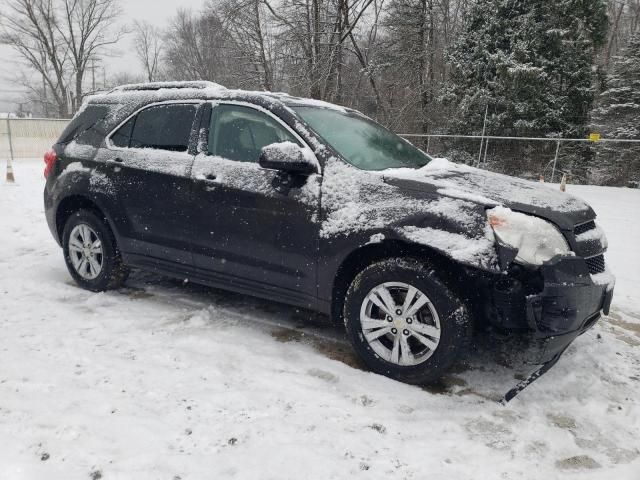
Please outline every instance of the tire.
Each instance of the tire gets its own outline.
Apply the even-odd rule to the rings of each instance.
[[[436,273],[422,262],[412,258],[391,258],[372,264],[360,272],[352,282],[346,294],[343,313],[347,334],[356,352],[372,371],[406,383],[423,384],[435,381],[451,368],[467,348],[471,337],[472,323],[468,312],[460,298],[437,277]],[[416,288],[407,309],[402,311],[411,289],[406,286]],[[388,305],[392,300],[394,305],[393,315],[388,315]]]
[[[124,264],[114,236],[105,220],[89,210],[79,210],[71,215],[66,222],[63,232],[63,249],[65,261],[70,274],[78,285],[87,290],[97,292],[120,288],[129,275],[129,268]],[[83,243],[83,239],[86,240],[81,249],[79,244]],[[100,268],[94,268],[97,263]]]

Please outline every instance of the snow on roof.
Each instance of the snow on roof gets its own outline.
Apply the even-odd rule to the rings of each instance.
[[[292,96],[283,92],[256,91],[233,89],[229,89],[219,84],[208,81],[173,81],[169,82],[153,82],[121,85],[106,92],[97,93],[86,98],[84,103],[129,103],[133,102],[146,103],[166,100],[195,98],[200,99],[216,98],[225,99],[244,99],[251,100],[259,97],[268,103],[292,106],[306,106],[331,109],[342,112],[347,112],[347,108],[327,102],[313,99]]]
[[[169,81],[165,82],[149,82],[143,83],[125,84],[114,88],[108,93],[120,91],[142,91],[149,90],[172,89],[186,88],[197,89],[227,89],[224,87],[216,83],[208,81]]]

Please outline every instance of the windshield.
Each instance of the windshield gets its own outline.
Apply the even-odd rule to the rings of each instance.
[[[429,156],[398,136],[378,124],[359,115],[325,108],[300,106],[293,108],[308,125],[347,161],[358,168],[365,170],[381,170],[400,167],[419,168],[425,165],[431,160]]]

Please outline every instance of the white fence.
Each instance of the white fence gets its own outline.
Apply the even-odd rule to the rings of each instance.
[[[0,159],[12,159],[42,157],[45,152],[50,148],[60,135],[68,123],[68,119],[11,118],[0,118]]]

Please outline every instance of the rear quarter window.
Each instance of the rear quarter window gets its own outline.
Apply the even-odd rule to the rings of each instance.
[[[74,117],[63,131],[57,143],[65,144],[75,140],[77,143],[95,146],[99,146],[105,134],[102,124],[109,111],[109,107],[105,105],[89,105]]]
[[[125,148],[129,147],[129,144],[134,123],[136,117],[135,116],[130,119],[115,132],[111,135],[110,139],[112,144],[117,147],[121,147]]]

